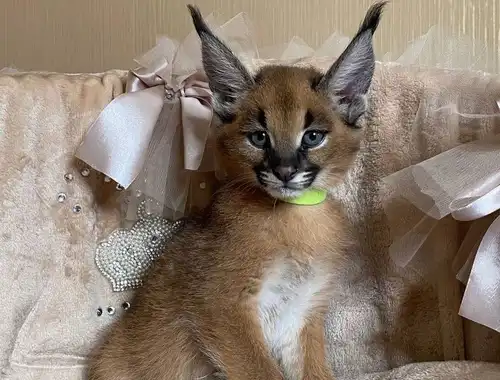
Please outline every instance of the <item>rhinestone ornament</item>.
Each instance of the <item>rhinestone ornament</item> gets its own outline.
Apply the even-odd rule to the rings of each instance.
[[[68,173],[64,175],[64,177],[65,181],[69,183],[70,182],[74,179],[73,175],[70,173]]]
[[[116,185],[116,189],[117,191],[121,191],[125,188],[119,184]]]
[[[205,182],[201,182],[199,185],[200,189],[205,189],[206,187],[206,183]]]
[[[67,197],[65,193],[58,193],[57,197],[57,201],[60,203],[63,203],[65,201]]]
[[[130,309],[131,305],[129,302],[126,302],[122,303],[122,307],[125,311],[126,310]]]
[[[108,183],[111,182],[111,178],[107,176],[104,177],[104,182]]]
[[[115,313],[115,308],[110,306],[108,308],[107,306],[107,311],[109,315],[114,315]]]
[[[77,205],[74,206],[72,210],[73,210],[73,212],[78,214],[79,213],[81,212],[82,208],[81,206],[77,204]]]
[[[97,316],[101,316],[103,312],[102,310],[103,309],[99,307],[96,312]]]
[[[90,170],[87,168],[85,168],[80,171],[82,172],[80,172],[83,177],[88,177],[90,173]]]
[[[172,100],[174,97],[174,92],[171,90],[166,90],[165,96],[167,100]]]
[[[138,219],[130,229],[117,229],[110,234],[107,239],[98,245],[95,257],[96,265],[101,272],[111,283],[113,291],[118,292],[138,288],[143,284],[143,277],[150,267],[155,259],[159,257],[173,235],[182,228],[183,221],[179,220],[174,222],[168,220],[158,215],[146,213],[145,200],[138,206]]]

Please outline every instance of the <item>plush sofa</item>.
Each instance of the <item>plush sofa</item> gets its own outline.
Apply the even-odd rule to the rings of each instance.
[[[10,380],[84,380],[88,353],[104,329],[127,310],[133,290],[115,292],[95,263],[97,245],[124,224],[121,201],[124,191],[112,181],[75,158],[75,152],[92,123],[107,104],[125,91],[126,71],[110,71],[101,74],[0,73],[0,291],[2,296],[0,354],[1,379]],[[370,97],[370,110],[361,154],[343,187],[336,190],[359,234],[360,250],[350,254],[352,263],[338,286],[338,294],[333,297],[327,324],[328,358],[338,379],[380,380],[467,379],[500,380],[500,333],[458,316],[463,289],[451,265],[468,225],[449,218],[442,219],[426,241],[424,249],[429,255],[441,259],[424,271],[396,265],[388,254],[391,241],[390,227],[384,209],[385,200],[381,179],[390,174],[472,139],[486,138],[500,131],[500,117],[480,122],[449,124],[423,123],[415,128],[415,119],[424,98],[441,99],[443,103],[464,93],[475,102],[460,102],[464,112],[479,113],[487,111],[492,99],[500,99],[500,77],[471,71],[427,69],[390,64],[378,64]],[[209,197],[210,188],[200,183],[190,197]],[[412,212],[411,207],[400,206],[401,221],[407,219]],[[312,63],[325,68],[327,62],[319,60]]]

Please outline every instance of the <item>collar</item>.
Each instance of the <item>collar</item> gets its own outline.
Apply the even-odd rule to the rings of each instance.
[[[327,197],[327,191],[318,189],[309,189],[305,191],[299,196],[294,198],[290,198],[282,199],[282,201],[287,203],[299,205],[305,205],[310,206],[319,204],[325,201]]]

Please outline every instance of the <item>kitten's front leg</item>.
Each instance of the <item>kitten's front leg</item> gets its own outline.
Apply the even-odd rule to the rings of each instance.
[[[334,378],[326,360],[325,337],[324,325],[326,313],[319,313],[311,317],[306,325],[303,329],[301,338],[303,357],[303,380],[333,380]]]
[[[242,309],[225,313],[225,317],[217,318],[218,322],[212,322],[209,335],[202,338],[208,351],[208,355],[224,375],[226,380],[284,380],[283,376],[276,362],[269,354],[264,342],[262,333],[260,327],[253,315],[251,310]]]

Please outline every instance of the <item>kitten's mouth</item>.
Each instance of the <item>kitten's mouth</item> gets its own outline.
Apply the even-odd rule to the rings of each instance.
[[[266,172],[262,172],[257,174],[259,182],[267,193],[274,198],[285,200],[299,197],[311,188],[314,182],[316,176],[311,173],[303,173],[301,179],[298,178],[294,181],[289,181],[285,182],[278,179],[270,173]]]
[[[273,183],[267,183],[263,184],[265,191],[270,195],[275,198],[284,200],[294,198],[300,197],[303,193],[307,191],[311,188],[313,181],[308,181],[305,183],[279,183],[281,184]]]

